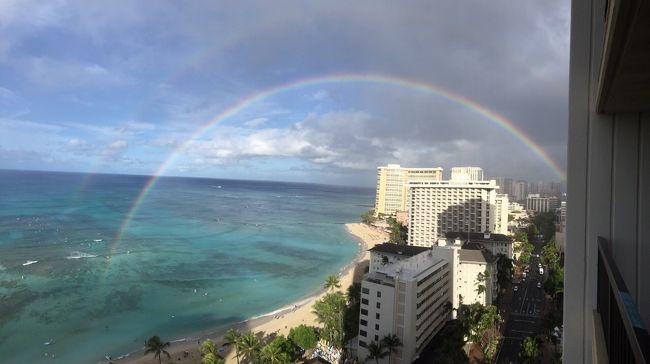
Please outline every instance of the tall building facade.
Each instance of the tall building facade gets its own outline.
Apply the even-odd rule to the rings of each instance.
[[[530,211],[534,211],[539,213],[554,212],[559,207],[559,202],[558,198],[554,197],[541,197],[540,194],[529,194],[526,200],[526,209]]]
[[[513,188],[514,199],[518,202],[525,201],[526,197],[528,194],[528,185],[527,181],[519,180],[514,183]]]
[[[382,266],[366,274],[361,284],[361,300],[359,324],[359,350],[358,355],[361,360],[367,359],[368,353],[367,347],[371,342],[379,343],[385,336],[395,334],[403,344],[392,356],[392,363],[410,363],[416,359],[421,352],[451,317],[451,312],[447,307],[451,297],[451,288],[450,265],[446,260],[436,257],[428,250],[403,260]],[[381,251],[371,251],[371,256],[382,255]],[[374,256],[374,260],[381,259]],[[382,362],[388,362],[385,358]]]
[[[501,234],[508,234],[508,226],[509,204],[509,199],[507,194],[497,194],[495,200],[495,228],[493,232]]]
[[[451,170],[451,180],[456,181],[484,181],[484,176],[482,168],[478,167],[453,167]]]
[[[409,245],[431,246],[446,233],[451,231],[494,232],[496,217],[496,182],[492,181],[416,181],[409,183],[409,237],[408,241]]]
[[[387,164],[389,165],[377,167],[377,179],[375,209],[376,214],[394,215],[398,211],[406,211],[407,207],[408,191],[407,186],[410,181],[427,180],[442,180],[443,168],[403,168],[397,164]]]

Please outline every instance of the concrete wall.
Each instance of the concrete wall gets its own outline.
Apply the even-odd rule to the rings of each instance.
[[[564,362],[571,363],[591,362],[593,326],[589,316],[596,305],[597,236],[603,236],[611,241],[614,258],[647,326],[650,321],[650,264],[646,264],[650,256],[650,113],[600,114],[595,113],[599,71],[605,30],[604,17],[606,0],[573,0],[572,6],[569,119],[568,194],[565,266],[565,308]]]

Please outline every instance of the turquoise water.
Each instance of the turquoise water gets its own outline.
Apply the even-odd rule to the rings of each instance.
[[[148,179],[142,176],[90,175],[62,173],[0,171],[0,363],[98,363],[107,355],[115,356],[138,349],[147,337],[157,334],[166,340],[174,340],[272,311],[310,294],[329,274],[337,272],[352,259],[359,249],[356,240],[345,231],[344,223],[358,220],[359,214],[368,209],[374,198],[372,190],[321,185],[205,179],[163,178],[145,199],[119,241],[115,238],[134,200]],[[53,339],[53,345],[43,345]]]

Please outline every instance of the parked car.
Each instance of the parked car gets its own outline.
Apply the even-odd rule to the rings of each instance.
[[[513,291],[516,292],[518,291],[518,287],[516,284],[513,288]]]
[[[541,282],[538,282],[537,284],[537,288],[541,288]]]

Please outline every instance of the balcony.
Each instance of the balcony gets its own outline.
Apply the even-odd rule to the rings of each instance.
[[[599,236],[598,244],[597,293],[597,311],[594,316],[594,333],[593,357],[596,363],[650,363],[650,335],[645,327],[632,298],[609,251],[609,241]]]

